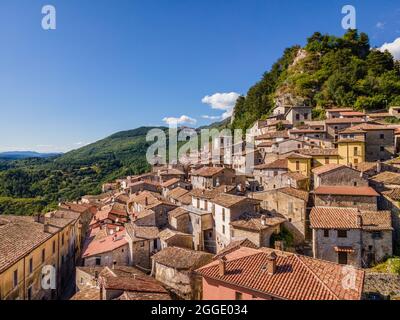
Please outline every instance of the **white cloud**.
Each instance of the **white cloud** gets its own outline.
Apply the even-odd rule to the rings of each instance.
[[[379,22],[376,24],[376,28],[380,29],[384,29],[385,25],[385,22]]]
[[[172,117],[167,117],[162,120],[169,125],[176,125],[185,123],[190,124],[196,124],[197,122],[197,120],[192,118],[185,115],[182,115],[182,116],[178,118]]]
[[[215,116],[203,115],[202,117],[203,119],[212,120],[220,120],[221,118],[221,116]]]
[[[213,109],[221,110],[226,111],[221,115],[222,119],[225,119],[231,116],[232,116],[234,106],[235,106],[237,100],[240,96],[240,94],[233,92],[229,92],[231,93],[216,93],[210,96],[206,96],[202,99],[202,103],[209,105]]]
[[[400,60],[400,37],[399,37],[391,43],[386,43],[382,45],[383,46],[378,49],[383,52],[383,51],[387,50],[393,55],[395,59]]]

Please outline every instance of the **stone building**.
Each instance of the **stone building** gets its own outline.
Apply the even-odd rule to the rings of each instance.
[[[288,173],[288,163],[287,159],[281,159],[275,161],[271,163],[259,165],[255,166],[253,174],[256,181],[258,182],[259,190],[272,190],[280,187],[282,182],[280,176],[284,173]]]
[[[126,239],[129,245],[129,253],[130,257],[131,265],[139,267],[147,270],[151,270],[151,256],[160,250],[161,250],[161,243],[159,237],[160,232],[158,228],[153,226],[138,226],[134,223],[129,223],[125,225],[126,231]]]
[[[326,127],[327,137],[332,140],[336,142],[339,138],[339,132],[343,131],[344,130],[353,126],[361,124],[365,122],[365,120],[361,118],[332,118],[325,121]]]
[[[168,212],[174,210],[177,206],[163,198],[160,194],[146,191],[143,192],[132,196],[131,195],[128,206],[129,211],[133,214],[133,220],[135,220],[135,216],[146,210],[152,210],[155,214],[155,226],[161,228],[167,226],[168,222]]]
[[[323,166],[319,167],[312,170],[314,178],[313,181],[313,187],[317,188],[320,186],[345,186],[364,187],[368,187],[368,181],[366,177],[359,171],[350,167],[344,165],[338,164],[330,164]]]
[[[218,167],[204,167],[191,173],[191,182],[194,189],[212,189],[218,187],[222,185],[228,185],[235,184],[236,179],[235,178],[235,172],[233,169]]]
[[[212,199],[212,213],[214,217],[215,225],[216,243],[217,253],[228,245],[231,241],[231,232],[230,223],[233,221],[238,219],[242,214],[246,213],[251,214],[260,212],[260,200],[229,194],[223,193]]]
[[[307,191],[295,189],[289,187],[266,192],[253,193],[253,198],[261,200],[261,207],[265,210],[279,214],[287,220],[283,225],[289,230],[294,237],[295,245],[304,243],[307,234],[307,206],[309,198],[309,194]]]
[[[152,275],[172,293],[181,299],[188,300],[201,300],[202,296],[202,292],[201,277],[193,271],[212,261],[213,255],[208,253],[181,248],[173,247],[168,247],[159,252],[152,257],[153,263]]]
[[[354,208],[314,207],[311,212],[310,217],[310,225],[313,231],[313,253],[315,258],[326,260],[342,264],[347,264],[359,267],[368,267],[383,260],[387,256],[392,255],[392,224],[390,211],[364,211]]]
[[[365,123],[353,127],[351,127],[351,130],[361,132],[365,135],[365,161],[369,162],[380,161],[382,162],[388,160],[392,159],[395,155],[395,129],[388,125],[380,125]]]
[[[168,247],[178,247],[182,248],[193,249],[193,236],[190,234],[167,228],[162,231],[161,231],[159,235],[161,247],[161,249],[164,249]]]
[[[277,216],[275,216],[266,212],[264,214],[260,213],[251,213],[253,214],[246,213],[242,215],[236,220],[231,222],[231,238],[233,242],[237,240],[244,239],[248,239],[258,247],[270,247],[274,245],[271,241],[271,236],[274,234],[279,234],[281,230],[281,226],[287,219]]]
[[[109,235],[105,230],[97,230],[93,229],[86,240],[82,255],[83,262],[83,266],[91,267],[92,266],[111,266],[115,263],[119,265],[126,266],[131,265],[131,258],[129,244],[126,238],[125,231],[120,231]]]
[[[378,208],[378,201],[379,194],[375,190],[370,187],[340,186],[320,186],[314,190],[314,200],[315,206],[319,206],[346,207],[356,207],[362,210],[367,210],[376,211]]]
[[[68,279],[71,275],[71,266],[75,269],[76,251],[79,243],[77,239],[79,231],[79,214],[75,213],[77,217],[67,216],[62,218],[55,215],[48,217],[42,216],[30,217],[8,216],[0,216],[0,300],[43,300],[56,299],[62,294]],[[41,284],[45,266],[54,266],[56,274],[55,289],[44,289]]]

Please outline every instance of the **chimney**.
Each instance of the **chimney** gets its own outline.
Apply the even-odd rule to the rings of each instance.
[[[219,261],[219,276],[221,276],[221,277],[225,276],[226,270],[226,257],[222,257]]]
[[[283,251],[284,251],[283,246],[283,242],[281,241],[275,241],[274,245],[276,250]]]
[[[380,161],[377,161],[377,165],[376,169],[377,173],[380,173],[382,170],[382,165]]]
[[[50,233],[50,226],[48,222],[45,222],[44,225],[44,232],[46,233]]]
[[[357,214],[357,226],[361,228],[363,227],[363,219],[360,213],[358,216]]]
[[[274,275],[276,272],[276,264],[277,256],[275,252],[272,252],[268,257],[268,263],[267,270],[269,275]]]
[[[261,218],[261,224],[262,226],[266,226],[266,215],[262,215]]]

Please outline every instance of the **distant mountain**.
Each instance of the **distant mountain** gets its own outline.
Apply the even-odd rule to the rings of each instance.
[[[59,156],[63,153],[41,153],[30,151],[11,151],[9,152],[1,152],[0,155],[0,159],[5,160],[17,160],[21,159],[38,158],[50,158]]]

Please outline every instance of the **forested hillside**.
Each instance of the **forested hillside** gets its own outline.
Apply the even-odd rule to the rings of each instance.
[[[288,99],[293,103],[303,103],[314,107],[314,117],[321,117],[323,108],[334,106],[351,107],[355,109],[368,111],[384,109],[391,105],[400,105],[400,63],[394,60],[390,52],[382,52],[370,47],[368,35],[350,29],[343,37],[326,35],[316,32],[309,38],[305,47],[296,46],[286,49],[282,57],[272,67],[270,71],[265,73],[260,81],[250,88],[246,96],[238,99],[235,107],[233,124],[233,128],[248,128],[258,119],[268,116],[277,102],[283,99]]]
[[[75,200],[86,194],[95,194],[100,192],[102,183],[124,176],[143,173],[148,170],[149,166],[145,158],[147,149],[150,144],[146,142],[146,133],[153,128],[143,127],[137,129],[118,133],[92,144],[65,154],[55,159],[41,159],[37,158],[13,161],[0,161],[0,213],[31,214],[40,211],[54,208],[60,200]]]

